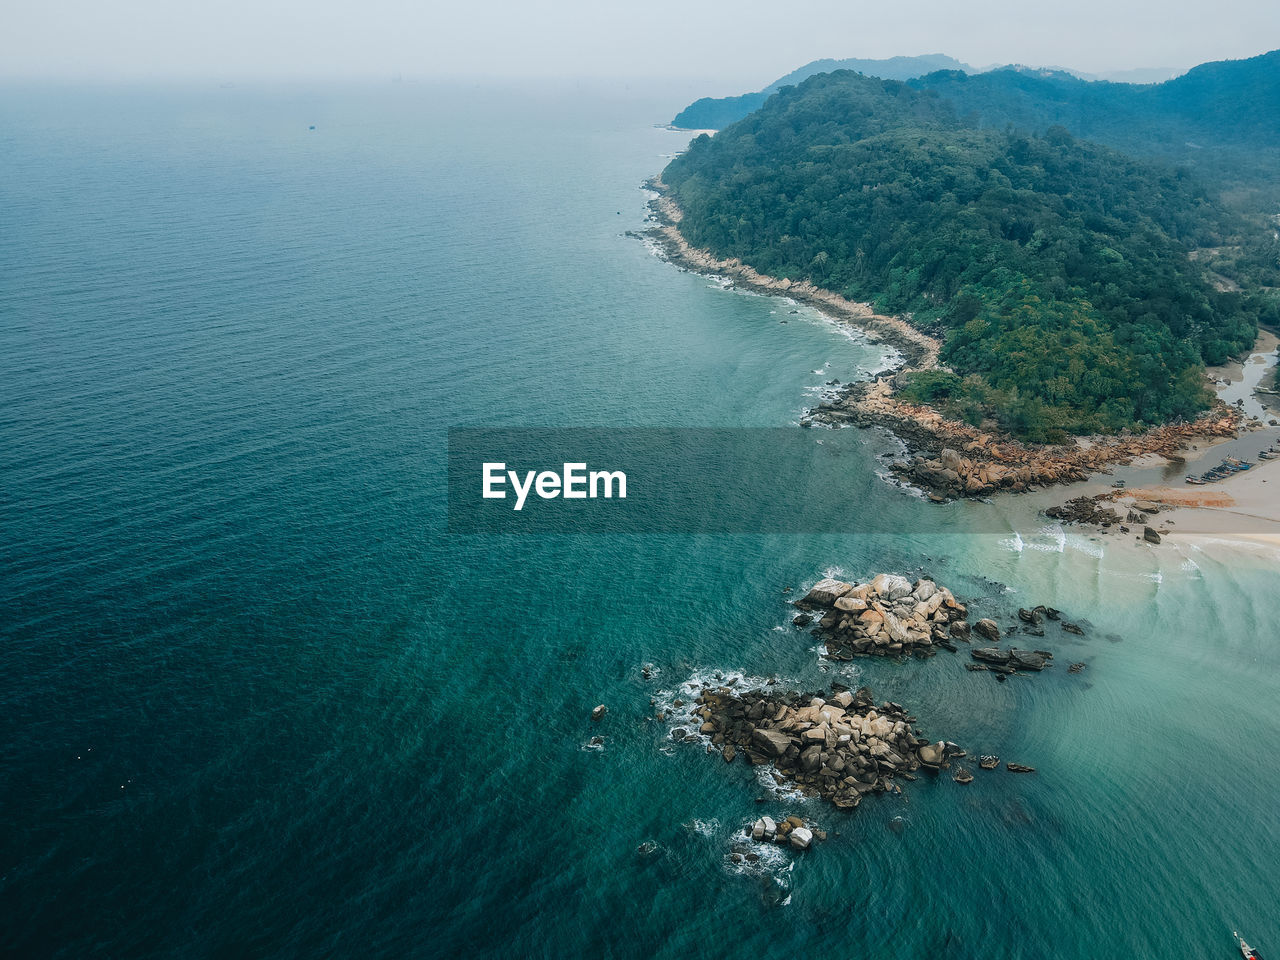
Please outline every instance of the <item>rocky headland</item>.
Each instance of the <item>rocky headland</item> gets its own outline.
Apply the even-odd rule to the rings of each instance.
[[[1068,444],[1031,444],[947,418],[931,407],[909,403],[894,395],[893,380],[901,371],[881,374],[870,382],[844,385],[840,396],[817,406],[803,422],[811,425],[885,427],[905,444],[909,456],[892,462],[891,469],[901,480],[926,491],[935,502],[961,497],[982,498],[1000,492],[1023,492],[1040,487],[1084,481],[1094,474],[1150,454],[1171,459],[1193,442],[1236,437],[1241,413],[1221,403],[1194,422],[1163,425],[1138,435],[1095,437]]]
[[[906,446],[909,457],[891,463],[890,469],[902,481],[925,491],[935,503],[957,498],[983,498],[999,492],[1022,492],[1040,487],[1082,481],[1095,473],[1149,454],[1171,458],[1194,441],[1235,437],[1242,417],[1240,411],[1220,402],[1194,422],[1164,425],[1136,435],[1101,436],[1060,444],[1029,444],[989,429],[945,417],[935,408],[905,401],[895,394],[898,378],[904,374],[939,367],[940,341],[912,325],[909,318],[880,315],[869,305],[852,301],[807,282],[763,275],[738,259],[724,259],[690,245],[680,231],[682,212],[661,177],[653,177],[645,185],[659,195],[650,202],[653,226],[646,232],[670,261],[695,272],[726,277],[735,285],[761,293],[784,296],[815,306],[825,313],[899,349],[903,363],[869,381],[840,385],[836,395],[809,411],[802,425],[878,427],[888,430]]]

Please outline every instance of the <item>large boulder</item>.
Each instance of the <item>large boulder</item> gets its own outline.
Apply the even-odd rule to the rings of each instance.
[[[796,849],[803,850],[808,849],[813,840],[813,833],[809,828],[801,826],[793,829],[788,836],[788,841],[791,846]]]
[[[913,588],[911,583],[905,577],[883,573],[876,576],[872,581],[872,587],[879,596],[891,600],[898,600],[911,594]]]
[[[928,766],[936,767],[942,764],[946,758],[946,746],[944,742],[940,741],[939,742],[922,746],[918,750],[918,755],[922,763]]]
[[[805,772],[810,773],[817,771],[822,765],[821,753],[823,748],[818,744],[814,744],[803,751],[800,756],[800,763],[801,767]]]
[[[782,730],[758,728],[752,732],[752,742],[768,756],[776,758],[782,755],[791,744],[791,737]]]
[[[992,642],[997,642],[1000,638],[1000,631],[998,625],[992,620],[988,618],[984,618],[973,624],[973,630]]]
[[[909,634],[906,628],[900,620],[890,613],[885,615],[884,620],[886,629],[892,641],[900,643],[906,642],[909,638]]]
[[[803,732],[802,737],[802,741],[807,744],[815,743],[820,744],[825,743],[827,736],[827,728],[825,724],[819,724]]]
[[[773,839],[777,832],[777,823],[771,818],[766,816],[759,819],[753,824],[752,833],[753,839],[758,840],[768,841]]]
[[[851,596],[844,596],[836,599],[834,604],[835,609],[847,612],[861,612],[867,609],[868,604],[866,600],[855,598]]]
[[[853,585],[848,583],[831,578],[824,578],[815,585],[801,601],[804,603],[827,607],[833,606],[836,600],[846,595],[853,589]]]
[[[1155,544],[1159,544],[1162,538],[1158,532],[1150,527],[1144,527],[1143,538],[1146,541]]]

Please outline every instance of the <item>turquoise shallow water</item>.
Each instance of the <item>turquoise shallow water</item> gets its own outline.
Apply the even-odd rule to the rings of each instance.
[[[1227,957],[1234,925],[1265,949],[1280,942],[1272,874],[1279,859],[1276,550],[1175,540],[1156,550],[1091,540],[1035,521],[1017,500],[936,509],[868,478],[889,443],[874,435],[849,477],[850,509],[902,519],[903,536],[450,537],[445,531],[444,446],[448,426],[577,425],[783,426],[795,422],[823,381],[875,368],[885,352],[780,301],[736,294],[670,267],[625,233],[643,222],[641,184],[683,140],[655,126],[686,91],[381,87],[376,89],[3,90],[0,103],[0,750],[0,951],[13,956],[788,956],[802,951],[867,956]],[[1034,777],[985,776],[967,788],[927,777],[846,817],[812,802],[767,798],[749,770],[670,742],[648,703],[716,670],[780,676],[808,689],[852,680],[911,707],[928,733],[1037,766]],[[783,586],[802,587],[833,566],[849,576],[927,570],[990,616],[1044,601],[1087,621],[1087,637],[1048,636],[1060,668],[1003,686],[948,657],[828,672],[789,621]],[[763,811],[814,816],[833,836],[813,852],[743,875],[725,862],[733,832]],[[599,726],[586,719],[597,702],[611,707]]]

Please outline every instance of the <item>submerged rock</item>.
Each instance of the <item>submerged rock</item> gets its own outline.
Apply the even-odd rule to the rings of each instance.
[[[1018,669],[1037,671],[1043,670],[1047,663],[1047,658],[1039,653],[1014,649],[1010,649],[1009,656],[1011,665]]]
[[[971,656],[976,660],[997,664],[1007,664],[1011,658],[1011,653],[992,647],[987,648],[976,648],[971,651]]]

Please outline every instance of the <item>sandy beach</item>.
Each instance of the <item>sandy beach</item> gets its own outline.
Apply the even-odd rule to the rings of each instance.
[[[1163,509],[1154,519],[1157,529],[1163,529],[1172,522],[1171,535],[1210,534],[1224,536],[1266,537],[1280,543],[1280,461],[1259,461],[1252,469],[1219,482],[1202,486],[1154,486],[1126,490],[1127,496],[1117,499],[1117,505],[1131,504],[1135,500],[1150,501],[1172,509]]]

